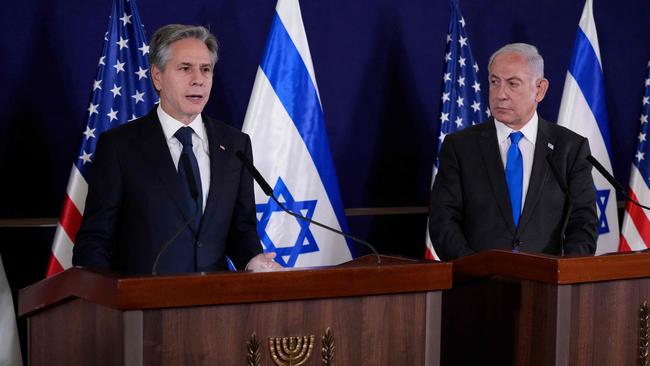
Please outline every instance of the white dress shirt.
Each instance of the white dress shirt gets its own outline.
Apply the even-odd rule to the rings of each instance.
[[[196,157],[199,168],[203,198],[203,205],[202,210],[205,210],[210,184],[210,167],[209,148],[206,130],[200,113],[188,126],[193,129],[192,139],[193,151]],[[178,164],[182,150],[182,143],[173,135],[181,128],[187,126],[181,122],[176,120],[164,111],[161,106],[158,106],[157,113],[175,166],[178,170]]]
[[[522,199],[521,207],[522,211],[524,206],[527,190],[529,185],[533,162],[539,119],[536,111],[530,120],[520,130],[523,136],[518,145],[522,155],[523,163],[523,176]],[[514,130],[495,119],[495,123],[499,148],[502,161],[505,170],[507,158],[507,152],[511,144],[509,136]]]

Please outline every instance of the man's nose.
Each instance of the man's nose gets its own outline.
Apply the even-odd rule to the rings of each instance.
[[[198,71],[192,73],[191,84],[191,86],[203,86],[205,79],[203,75],[199,72]]]
[[[503,100],[508,99],[508,95],[507,94],[505,85],[501,84],[496,87],[496,91],[495,92],[498,99]]]

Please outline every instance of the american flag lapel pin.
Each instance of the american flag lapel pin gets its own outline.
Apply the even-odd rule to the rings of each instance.
[[[226,149],[223,145],[219,145],[219,148],[224,151],[226,151]]]

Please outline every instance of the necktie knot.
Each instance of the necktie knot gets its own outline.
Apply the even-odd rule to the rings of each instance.
[[[517,132],[512,132],[509,136],[510,140],[511,138],[511,143],[514,145],[518,145],[519,141],[523,138],[523,133],[520,131],[515,131]]]
[[[174,135],[180,142],[183,146],[184,147],[192,147],[192,137],[193,129],[190,127],[182,127],[178,129]]]

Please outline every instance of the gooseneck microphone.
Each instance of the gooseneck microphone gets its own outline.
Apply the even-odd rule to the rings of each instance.
[[[560,237],[560,248],[564,249],[564,244],[565,234],[573,207],[572,200],[567,186],[565,181],[561,177],[560,173],[555,165],[552,160],[551,155],[547,155],[546,157],[548,164],[551,169],[552,173],[566,197],[566,202],[563,223],[561,228]]]
[[[626,190],[605,168],[591,155],[586,158],[599,173],[619,192],[625,197],[627,201],[629,201],[638,206],[647,210],[650,210],[650,207],[644,205],[631,198]]]
[[[237,151],[235,154],[237,158],[241,161],[265,194],[273,199],[283,211],[294,217],[316,225],[325,229],[343,236],[363,245],[370,249],[374,254],[376,258],[376,264],[381,266],[381,257],[375,248],[369,243],[363,240],[328,226],[289,210],[277,199],[273,193],[273,190],[260,173],[242,151]]]
[[[161,246],[155,258],[152,268],[152,275],[156,275],[157,266],[161,256],[169,246],[187,227],[192,221],[198,217],[201,212],[201,207],[197,204],[196,212],[181,225],[177,231]],[[192,199],[196,202],[199,196],[195,178],[190,163],[189,157],[185,154],[181,154],[180,159],[182,163]],[[198,237],[198,232],[194,234]]]

